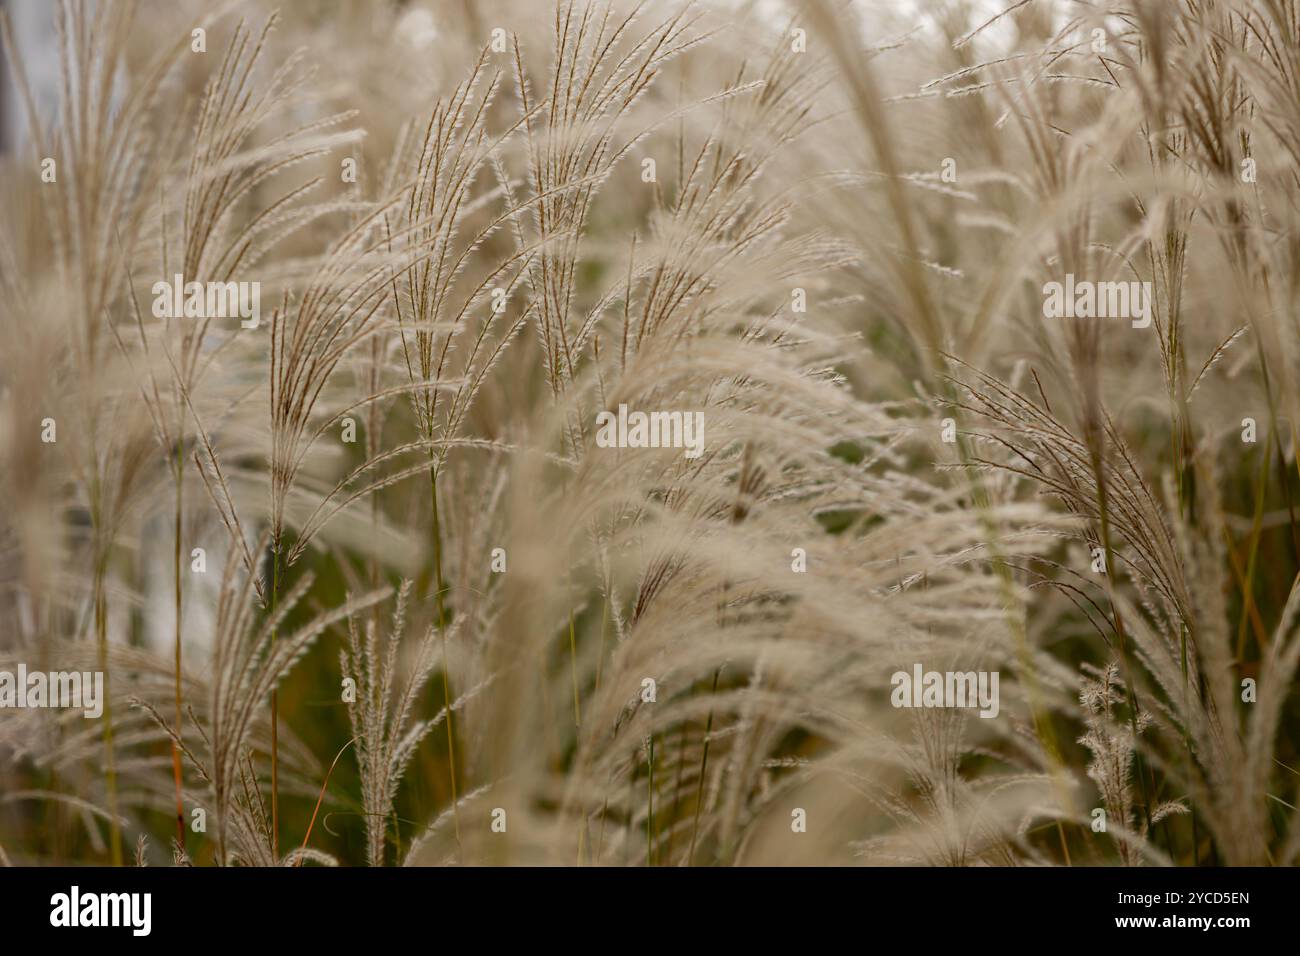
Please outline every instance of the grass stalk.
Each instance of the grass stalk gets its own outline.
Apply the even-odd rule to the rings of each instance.
[[[458,847],[461,838],[456,771],[455,748],[455,737],[453,725],[453,700],[451,696],[449,678],[449,659],[447,647],[446,622],[441,554],[441,537],[437,483],[438,469],[431,452],[430,457],[430,490],[432,513],[432,552],[435,598],[435,611],[439,629],[442,657],[442,686],[446,711],[446,731],[449,767],[448,773],[451,795],[454,828]]]
[[[271,747],[271,800],[272,820],[271,827],[273,856],[278,860],[279,811],[278,806],[278,688],[273,688],[271,695],[270,721]],[[270,612],[273,618],[276,612],[279,592],[279,537],[277,533],[272,545],[272,587],[270,603]],[[274,644],[276,638],[276,629],[272,628],[271,640]]]
[[[173,566],[174,599],[175,611],[174,654],[174,730],[177,738],[171,741],[172,765],[175,788],[177,843],[183,850],[186,844],[182,790],[183,782],[180,739],[183,730],[182,659],[182,573],[181,569],[182,553],[183,491],[183,442],[178,440],[175,468],[175,498]]]

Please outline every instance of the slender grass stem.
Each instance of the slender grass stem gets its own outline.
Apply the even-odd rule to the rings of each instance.
[[[688,722],[683,719],[679,730],[677,748],[678,756],[676,773],[673,786],[673,802],[669,817],[670,821],[667,846],[663,858],[671,865],[676,832],[675,824],[678,818],[678,812],[680,805],[682,783],[686,761],[686,755]]]
[[[576,642],[574,626],[574,619],[572,609],[570,609],[569,618],[569,643],[571,662],[571,675],[573,696],[575,727],[581,727],[581,715],[576,658]]]
[[[697,789],[691,839],[686,862],[688,866],[693,865],[698,836],[700,815],[704,798],[704,787],[710,743],[710,736],[714,719],[714,710],[711,705],[706,721]],[[710,693],[711,697],[716,696],[717,689],[722,669],[721,665],[715,670]]]
[[[110,823],[110,853],[113,866],[121,866],[123,862],[117,779],[112,722],[111,696],[108,691],[108,677],[109,673],[106,622],[105,570],[101,564],[96,568],[94,586],[94,610],[99,670],[105,675],[105,688],[102,720],[103,728],[102,734],[105,754],[107,799]]]
[[[654,734],[651,733],[648,740],[647,759],[648,774],[647,783],[647,867],[654,867],[654,844],[653,840],[654,826]]]
[[[449,659],[447,647],[446,624],[441,555],[441,537],[437,485],[438,470],[431,453],[430,458],[430,486],[432,513],[432,542],[436,617],[438,622],[442,655],[442,684],[446,713],[446,729],[451,797],[455,835],[459,847],[461,838],[456,774],[455,741],[452,701],[449,679]]]
[[[186,845],[182,791],[183,781],[180,740],[183,728],[182,703],[182,560],[183,482],[184,472],[183,441],[178,440],[175,468],[175,518],[173,562],[174,601],[175,607],[174,662],[174,715],[176,739],[171,742],[172,762],[175,791],[177,842],[183,851]]]
[[[275,859],[279,859],[278,847],[279,825],[278,794],[278,689],[272,689],[271,698],[270,726],[271,740],[271,821],[272,852]],[[280,540],[277,532],[272,543],[272,587],[270,603],[270,612],[273,619],[276,613],[279,589]],[[271,640],[274,644],[276,638],[276,629],[272,628]]]

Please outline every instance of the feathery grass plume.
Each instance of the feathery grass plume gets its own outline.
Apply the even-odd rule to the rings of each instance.
[[[430,628],[414,650],[412,662],[405,665],[406,675],[398,674],[411,582],[407,581],[398,590],[389,633],[383,638],[373,621],[367,623],[363,637],[355,617],[348,617],[348,646],[340,655],[341,673],[356,680],[356,700],[349,710],[356,741],[356,755],[362,779],[362,804],[366,819],[368,863],[373,866],[383,865],[385,853],[385,834],[399,784],[418,746],[433,727],[432,721],[414,719],[416,700],[436,666],[435,647],[436,628]]]
[[[1127,866],[1141,861],[1139,853],[1149,835],[1147,821],[1136,818],[1132,777],[1136,742],[1132,725],[1113,721],[1113,708],[1128,702],[1119,689],[1121,682],[1119,664],[1112,663],[1103,668],[1084,667],[1091,673],[1083,679],[1081,698],[1088,732],[1078,741],[1093,754],[1087,775],[1097,784],[1106,816],[1106,832],[1113,835],[1120,858]],[[1186,812],[1186,808],[1177,802],[1169,802],[1153,808],[1150,823],[1157,823],[1169,813]],[[1151,714],[1143,712],[1135,723],[1139,734],[1152,722]]]
[[[626,131],[628,115],[668,63],[701,41],[693,32],[696,20],[686,4],[648,28],[640,24],[647,4],[641,1],[624,14],[611,3],[576,4],[566,0],[556,5],[552,59],[547,80],[537,93],[532,92],[517,36],[513,42],[515,74],[527,143],[528,184],[536,201],[531,208],[532,228],[544,247],[528,268],[529,289],[538,312],[538,333],[545,354],[544,367],[551,392],[557,397],[575,373],[575,364],[593,330],[592,320],[575,325],[573,311],[581,237],[596,193],[642,136]]]
[[[211,9],[72,2],[48,7],[48,43],[25,10],[1,31],[26,126],[0,163],[0,667],[105,673],[104,716],[57,706],[8,711],[0,723],[0,862],[67,865],[165,858],[183,865],[1294,865],[1300,857],[1296,602],[1300,566],[1297,309],[1300,6],[1293,0],[946,3],[652,3],[644,0],[358,5],[337,10],[245,0]],[[259,283],[267,321],[156,312],[155,282]],[[898,697],[895,678],[922,671],[999,677],[995,716]],[[1054,315],[1047,298],[1065,281],[1137,283],[1137,316]],[[669,425],[653,442],[632,421]],[[339,701],[340,665],[358,697]]]
[[[527,313],[503,322],[507,302],[533,253],[523,249],[487,262],[491,237],[518,209],[494,216],[481,229],[473,224],[474,213],[504,192],[513,201],[507,183],[474,199],[473,192],[503,142],[527,117],[523,116],[499,135],[488,134],[487,121],[501,80],[499,71],[487,76],[488,48],[482,49],[467,78],[434,107],[423,136],[410,158],[398,152],[396,166],[411,169],[412,186],[395,219],[406,243],[421,253],[419,263],[392,282],[392,304],[400,330],[401,351],[420,436],[427,445],[431,514],[432,586],[436,611],[435,622],[442,646],[443,701],[451,703],[447,602],[443,571],[444,544],[438,482],[453,444],[465,447],[492,447],[462,434],[476,397],[527,320]],[[457,831],[456,735],[450,710],[446,722],[449,784]],[[473,313],[482,306],[485,314],[476,321]]]
[[[241,555],[237,548],[231,548],[223,573],[214,640],[207,726],[201,730],[205,744],[203,760],[194,757],[197,769],[211,787],[220,862],[275,863],[273,835],[262,798],[260,783],[249,758],[254,731],[271,692],[317,637],[334,624],[385,599],[392,593],[388,588],[347,602],[316,617],[308,624],[276,640],[276,634],[291,609],[311,587],[312,577],[306,573],[279,601],[274,612],[260,620],[252,576],[240,570]]]

